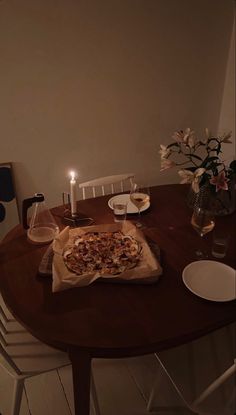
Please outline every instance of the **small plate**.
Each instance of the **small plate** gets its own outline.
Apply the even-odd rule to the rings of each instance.
[[[207,260],[204,260],[191,263],[184,268],[182,275],[183,281],[187,288],[193,293],[202,298],[212,301],[216,301],[221,302],[230,301],[236,299],[236,271],[231,267],[220,262]]]
[[[108,205],[113,211],[113,202],[120,203],[127,203],[127,213],[129,214],[138,213],[138,210],[136,206],[131,202],[129,194],[121,194],[113,197],[108,201]],[[148,201],[142,208],[141,206],[140,212],[142,212],[146,210],[150,207],[150,201]]]

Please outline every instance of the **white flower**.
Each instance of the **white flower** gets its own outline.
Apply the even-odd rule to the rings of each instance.
[[[190,134],[186,135],[186,139],[187,143],[185,144],[188,144],[190,148],[193,148],[195,144],[196,140],[195,133],[194,131],[189,131],[189,133]]]
[[[210,137],[210,133],[208,128],[206,126],[205,131],[206,139],[209,139]]]
[[[173,139],[179,143],[183,143],[184,141],[184,132],[181,130],[174,132],[173,136],[172,137]]]
[[[195,136],[195,132],[189,128],[186,128],[185,132],[182,131],[182,130],[174,132],[173,136],[171,137],[174,139],[179,143],[182,143],[189,146],[190,148],[194,147],[196,140]]]
[[[210,133],[208,128],[205,128],[205,137],[200,140],[203,144],[207,144],[207,143],[210,138]]]
[[[166,159],[169,155],[171,153],[170,149],[165,146],[161,144],[160,147],[159,154],[161,155],[161,159]]]
[[[178,173],[182,179],[180,183],[182,184],[187,183],[191,183],[192,185],[192,187],[195,193],[198,193],[199,191],[199,183],[201,179],[202,174],[205,172],[205,168],[198,168],[193,172],[184,169],[179,171]]]
[[[228,184],[234,171],[234,168],[225,166],[225,162],[220,156],[221,150],[223,143],[232,143],[231,138],[233,132],[226,132],[220,136],[212,136],[208,128],[205,128],[203,138],[199,139],[195,136],[195,132],[188,127],[184,130],[175,131],[172,136],[174,142],[166,146],[162,145],[161,144],[159,153],[161,157],[161,171],[168,169],[174,166],[182,166],[182,170],[178,171],[181,178],[181,183],[189,183],[195,193],[198,193],[202,185],[207,184],[216,185],[216,192],[220,189],[227,190]],[[176,162],[171,161],[172,157],[176,157]],[[224,170],[224,174],[220,173]]]
[[[169,159],[167,159],[163,158],[161,161],[161,171],[168,169],[176,165],[175,162]]]
[[[230,139],[232,135],[232,131],[231,131],[227,133],[224,133],[220,138],[221,142],[226,143],[232,143],[232,141]]]

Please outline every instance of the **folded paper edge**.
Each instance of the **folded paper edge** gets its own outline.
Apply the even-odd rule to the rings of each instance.
[[[156,282],[162,274],[162,268],[158,260],[152,251],[143,233],[136,229],[136,228],[131,222],[127,221],[122,227],[120,224],[95,225],[84,228],[79,228],[71,229],[67,227],[58,235],[53,244],[53,248],[55,255],[53,259],[52,270],[53,283],[52,284],[52,291],[55,292],[60,291],[74,287],[80,287],[89,285],[98,279],[109,282],[138,283],[145,283]],[[152,260],[152,263],[156,268],[152,270],[146,270],[139,276],[136,274],[132,275],[127,278],[127,272],[132,270],[127,270],[125,275],[123,278],[122,274],[104,276],[93,274],[86,274],[82,276],[76,276],[76,274],[69,271],[65,265],[62,256],[64,246],[69,239],[70,235],[83,234],[87,232],[104,231],[104,227],[112,227],[112,229],[118,229],[126,233],[129,232],[135,232],[134,238],[135,236],[139,242],[145,244],[145,248]],[[66,270],[65,276],[60,277],[61,272],[60,265]]]

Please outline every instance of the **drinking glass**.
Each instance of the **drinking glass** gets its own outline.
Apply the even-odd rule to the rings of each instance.
[[[213,230],[215,223],[213,214],[208,210],[204,208],[200,207],[195,207],[193,213],[191,220],[191,225],[200,236],[202,238],[207,233]],[[203,258],[208,256],[207,254],[201,251],[201,249],[197,249],[196,254],[199,259],[203,259]]]
[[[219,227],[216,226],[213,232],[213,236],[212,241],[213,239],[212,248],[212,253],[213,257],[218,258],[224,258],[226,255],[227,250],[230,238],[230,234],[226,231],[224,227],[223,228]]]
[[[139,216],[138,220],[136,223],[136,227],[141,228],[144,226],[141,221],[141,214],[140,209],[144,206],[149,202],[150,198],[150,192],[149,187],[135,183],[133,183],[131,187],[130,198],[133,204],[137,207]]]
[[[117,222],[123,222],[126,220],[127,206],[127,202],[113,202],[113,207],[114,221]]]

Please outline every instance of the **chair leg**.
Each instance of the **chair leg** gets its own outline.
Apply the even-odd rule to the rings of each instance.
[[[11,415],[19,415],[21,403],[23,390],[24,384],[24,379],[15,379],[14,384],[14,393],[13,398]]]
[[[230,377],[236,373],[236,362],[221,375],[209,385],[193,403],[193,406],[198,407],[196,406],[202,403],[200,402],[202,402],[210,395],[220,386]]]
[[[177,413],[182,415],[185,414],[191,414],[196,413],[189,407],[187,402],[184,399],[182,395],[173,382],[172,378],[169,375],[165,370],[163,371],[164,366],[160,363],[159,358],[156,356],[159,362],[158,372],[157,373],[151,391],[147,404],[147,411],[150,412],[155,411],[155,413],[160,413],[158,412],[164,413],[165,411],[168,415],[169,410],[172,413]],[[178,406],[155,406],[153,402],[155,397],[156,393],[158,393],[158,388],[162,381],[162,376],[163,372],[167,374],[167,378],[171,381],[172,385],[177,393],[183,404],[184,405]]]
[[[156,377],[154,381],[148,401],[147,406],[147,411],[150,412],[153,410],[153,402],[155,395],[156,391],[158,391],[158,388],[161,382],[161,372],[160,367],[158,367],[158,371],[156,375]]]
[[[181,414],[187,413],[191,413],[198,414],[198,411],[189,403],[187,401],[184,397],[181,392],[178,388],[171,376],[168,372],[161,360],[159,358],[157,354],[155,352],[155,355],[160,366],[159,370],[162,369],[162,371],[167,377],[171,383],[174,389],[181,401],[182,405],[180,406],[174,406],[176,407],[171,406],[165,407],[165,408],[165,411],[174,410],[177,414],[180,410]],[[163,410],[164,408],[162,407],[156,408],[158,407],[153,408],[153,400],[155,388],[155,383],[151,393],[147,407],[150,412],[154,408],[156,412],[157,411],[159,410]],[[159,384],[160,383],[160,379],[155,381]],[[203,412],[202,415],[204,415]]]
[[[226,406],[226,410],[231,411],[230,413],[234,414],[235,415],[236,415],[236,385],[235,383],[235,387],[234,387],[231,395],[228,401]]]
[[[93,373],[93,371],[91,371],[91,382],[90,387],[91,385],[91,391],[92,401],[94,408],[95,411],[95,415],[101,415],[97,396],[95,383]]]

